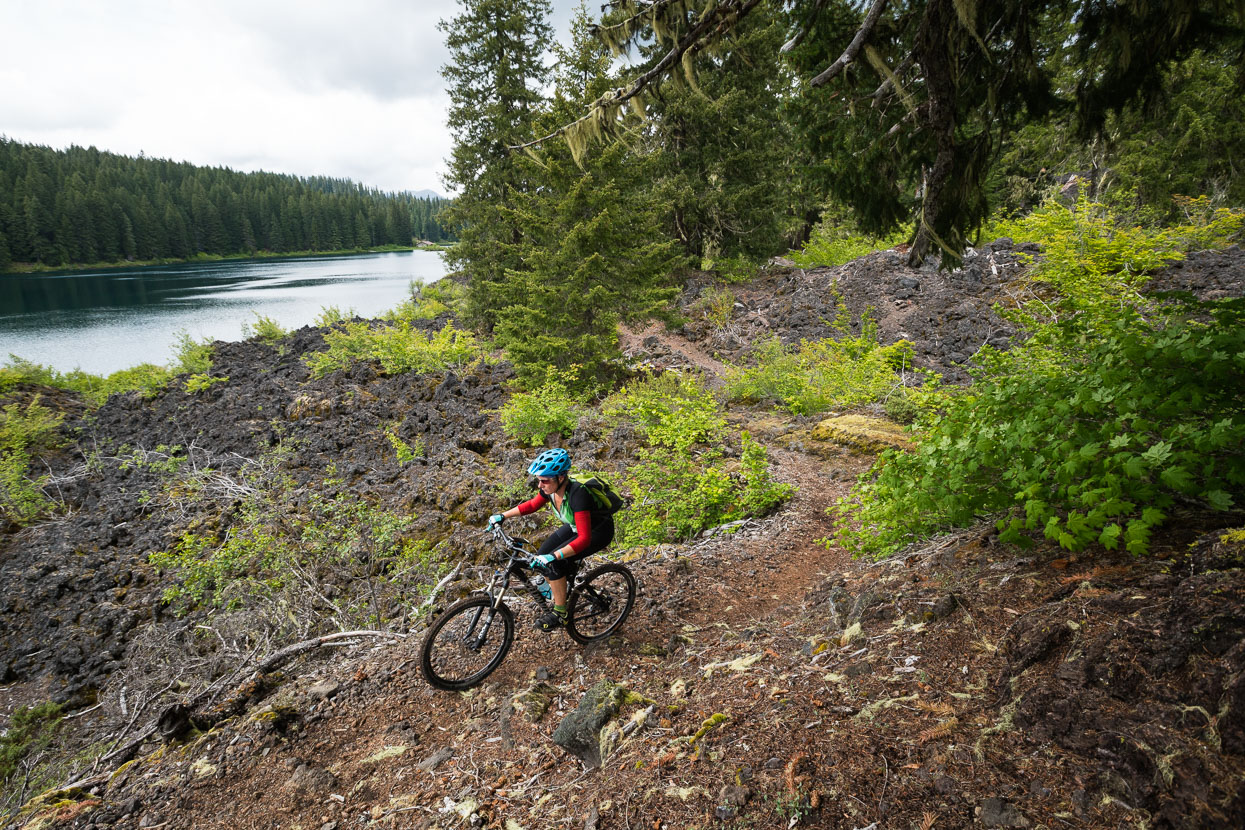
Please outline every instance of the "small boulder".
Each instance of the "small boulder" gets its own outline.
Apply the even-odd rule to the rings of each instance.
[[[988,798],[976,810],[978,820],[986,827],[999,827],[1026,828],[1031,826],[1031,822],[1022,814],[1016,806],[1001,798]]]
[[[336,695],[341,688],[341,684],[335,680],[329,679],[320,682],[312,686],[308,690],[308,695],[314,699],[321,700],[326,700]]]
[[[601,766],[600,734],[607,723],[617,716],[623,704],[630,702],[651,702],[639,697],[625,688],[608,680],[602,680],[588,691],[575,711],[571,713],[559,724],[552,737],[553,742],[575,756],[580,758],[590,770]]]

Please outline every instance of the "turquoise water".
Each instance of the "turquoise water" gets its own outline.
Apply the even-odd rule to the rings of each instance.
[[[353,310],[364,318],[392,308],[409,296],[410,284],[431,282],[446,274],[439,252],[409,252],[274,260],[242,260],[82,272],[0,276],[0,362],[10,354],[66,372],[75,368],[101,375],[146,362],[165,365],[173,358],[180,332],[199,340],[243,340],[243,326],[264,315],[289,330],[313,323],[326,306]]]

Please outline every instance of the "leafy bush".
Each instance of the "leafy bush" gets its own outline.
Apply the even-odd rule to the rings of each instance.
[[[426,455],[426,445],[422,437],[417,438],[413,446],[402,439],[397,433],[397,423],[392,423],[387,426],[384,431],[385,436],[395,451],[399,463],[406,464]]]
[[[15,402],[0,409],[0,517],[19,525],[27,524],[37,518],[47,510],[51,503],[42,488],[48,477],[29,478],[28,474],[34,452],[56,446],[59,442],[57,433],[64,416],[39,405],[37,396],[23,409]]]
[[[662,543],[686,539],[705,529],[748,516],[763,515],[788,498],[795,488],[772,480],[766,450],[744,432],[740,462],[727,458],[722,446],[728,441],[727,425],[716,399],[693,375],[651,374],[613,394],[601,406],[605,417],[634,424],[649,445],[638,449],[620,487],[631,494],[632,508],[618,516],[620,540],[626,545]]]
[[[281,325],[271,318],[254,312],[255,320],[251,323],[243,323],[242,332],[245,338],[256,338],[265,344],[271,346],[277,346],[285,339],[288,333]]]
[[[1220,244],[1241,228],[1241,215],[1212,213],[1191,225],[1164,230],[1123,225],[1105,207],[1081,200],[1075,212],[1052,203],[1010,227],[1015,238],[1041,241],[1044,253],[1034,279],[1054,288],[1015,314],[1029,335],[1023,346],[1001,353],[986,348],[978,355],[983,367],[975,386],[963,396],[943,400],[947,411],[927,417],[916,452],[888,451],[837,508],[837,538],[856,552],[882,556],[933,532],[1003,513],[999,526],[1004,540],[1022,543],[1035,531],[1073,551],[1095,543],[1144,555],[1152,532],[1178,503],[1223,511],[1238,504],[1245,489],[1245,387],[1238,381],[1245,371],[1245,305],[1238,300],[1183,306],[1172,300],[1156,301],[1139,294],[1149,271],[1180,256],[1183,243]]]
[[[331,327],[336,324],[350,320],[357,316],[356,311],[352,308],[348,308],[344,310],[335,305],[323,306],[314,321],[314,325],[318,327],[327,328]]]
[[[466,291],[457,283],[449,279],[443,279],[429,284],[412,284],[411,288],[412,294],[411,298],[383,316],[395,322],[434,319],[445,313],[455,313],[461,307]]]
[[[559,434],[568,438],[578,425],[580,418],[580,409],[573,401],[570,385],[576,382],[579,367],[573,366],[566,370],[550,369],[545,382],[533,391],[515,393],[499,411],[504,432],[527,446],[541,446],[550,434]]]
[[[759,261],[742,254],[733,256],[715,259],[704,258],[701,263],[702,270],[715,271],[720,279],[727,283],[737,284],[747,282],[756,275],[759,267]]]
[[[143,363],[135,366],[112,373],[104,381],[96,395],[100,403],[113,394],[135,391],[145,398],[151,398],[167,386],[175,373],[167,368],[148,363]]]
[[[876,467],[876,479],[863,478],[850,499],[840,502],[839,540],[860,552],[883,556],[926,534],[949,527],[962,526],[990,513],[1009,512],[999,524],[1004,539],[1021,543],[1024,531],[1037,531],[1073,551],[1095,542],[1139,554],[1147,552],[1150,533],[1179,502],[1224,511],[1239,503],[1245,484],[1245,389],[1239,381],[1245,369],[1245,314],[1238,306],[1217,308],[1210,324],[1183,318],[1148,325],[1131,316],[1095,333],[1073,364],[1032,363],[1025,351],[988,356],[988,373],[969,396],[954,402],[946,415],[934,421],[916,453],[887,452]]]
[[[803,340],[795,350],[785,347],[775,336],[761,340],[752,347],[755,365],[746,367],[729,367],[726,382],[726,394],[730,400],[757,401],[774,401],[795,415],[815,414],[834,408],[848,408],[881,400],[902,384],[895,370],[911,369],[913,347],[909,341],[901,340],[889,346],[881,346],[876,340],[876,324],[865,316],[860,335],[813,341]]]
[[[717,400],[695,375],[683,375],[672,373],[645,374],[639,381],[626,386],[602,402],[601,411],[607,418],[631,422],[646,438],[650,444],[685,451],[694,444],[715,442],[723,436],[726,425]]]
[[[215,384],[228,382],[229,376],[211,376],[207,374],[195,374],[187,377],[185,383],[187,394],[195,394],[210,388]]]
[[[305,356],[304,361],[315,377],[322,377],[334,371],[348,369],[358,361],[377,360],[385,373],[394,374],[411,371],[429,372],[462,367],[481,358],[483,354],[473,335],[448,324],[438,331],[428,334],[414,329],[406,322],[374,328],[365,322],[349,322],[325,334],[326,350]]]
[[[709,449],[697,454],[667,446],[655,446],[637,450],[635,461],[627,468],[624,487],[631,492],[631,508],[618,516],[619,536],[624,545],[663,543],[687,540],[702,530],[733,520],[736,497],[735,487],[725,467],[720,449]]]
[[[860,232],[853,221],[844,218],[834,211],[827,211],[824,217],[813,230],[808,241],[800,252],[790,252],[789,258],[801,267],[838,266],[878,250],[890,249],[903,242],[907,237],[907,231],[899,231],[886,238],[874,237]]]
[[[12,715],[8,729],[0,737],[0,784],[7,785],[17,772],[21,761],[30,754],[36,753],[50,743],[62,719],[62,707],[54,702],[48,701],[32,707],[20,706]]]
[[[20,383],[36,384],[78,392],[93,406],[100,406],[113,394],[137,391],[144,397],[150,398],[166,387],[175,375],[184,373],[205,374],[210,371],[212,363],[212,347],[210,343],[196,341],[183,331],[178,337],[175,361],[168,367],[144,363],[103,376],[76,370],[62,373],[11,354],[5,365],[0,367],[0,395]]]
[[[1032,280],[1052,286],[1057,294],[1028,303],[1024,309],[1029,327],[1036,328],[1074,314],[1086,318],[1084,325],[1109,324],[1122,310],[1146,308],[1150,304],[1139,294],[1152,272],[1182,258],[1189,247],[1222,247],[1238,236],[1245,221],[1245,212],[1223,209],[1211,210],[1206,200],[1187,200],[1190,223],[1170,228],[1151,228],[1125,223],[1106,205],[1091,201],[1083,193],[1073,209],[1051,200],[1020,220],[1002,223],[994,229],[999,235],[1041,245],[1042,254],[1031,274]]]
[[[208,373],[212,367],[213,348],[210,341],[196,341],[186,332],[180,332],[178,336],[175,362],[172,369],[172,374],[189,373]]]
[[[745,431],[741,433],[741,450],[740,473],[744,483],[739,505],[739,512],[745,515],[762,516],[789,499],[794,493],[796,488],[792,485],[776,481],[772,476],[767,452],[764,446],[752,439],[749,433]]]
[[[706,288],[689,308],[689,312],[695,317],[702,318],[716,328],[720,328],[728,324],[732,318],[737,297],[733,291],[725,287]]]
[[[246,608],[257,611],[272,629],[283,630],[294,624],[301,631],[381,626],[397,621],[438,571],[427,542],[402,538],[415,520],[343,494],[332,497],[302,491],[287,480],[262,476],[250,483],[236,522],[224,536],[187,529],[171,549],[150,555],[152,566],[175,573],[179,582],[165,592],[164,600],[183,612],[198,607],[227,609]]]
[[[76,370],[65,373],[10,355],[9,360],[0,370],[0,395],[21,383],[26,383],[64,389],[80,393],[93,406],[102,405],[110,395],[138,390],[144,397],[151,397],[167,385],[173,374],[169,369],[145,363],[115,372],[105,377]]]

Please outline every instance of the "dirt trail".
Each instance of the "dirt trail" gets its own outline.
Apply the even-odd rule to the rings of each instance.
[[[808,422],[737,408],[729,417],[768,445],[775,475],[801,488],[777,514],[695,540],[636,552],[629,562],[641,585],[634,614],[616,637],[588,648],[531,629],[532,609],[518,602],[518,642],[502,667],[482,686],[462,695],[434,691],[418,675],[418,635],[391,646],[370,640],[319,651],[248,688],[250,708],[206,732],[167,742],[81,791],[50,794],[10,823],[28,828],[464,828],[723,828],[1206,827],[1245,827],[1245,534],[1225,532],[1215,516],[1184,516],[1153,540],[1154,555],[1142,561],[1099,550],[1074,557],[1042,543],[1025,552],[997,544],[990,524],[958,532],[883,563],[861,562],[819,542],[833,532],[827,509],[874,459],[808,438]],[[279,440],[295,448],[288,465],[299,487],[317,487],[328,460],[354,493],[419,514],[422,528],[473,554],[479,533],[469,528],[494,502],[492,471],[512,468],[524,458],[488,413],[504,402],[508,367],[486,367],[465,375],[381,377],[366,363],[325,379],[310,379],[299,358],[322,344],[322,332],[304,329],[278,350],[255,344],[222,344],[216,370],[232,379],[194,399],[178,390],[151,399],[117,398],[84,425],[112,453],[99,472],[71,477],[77,457],[58,466],[72,513],[2,541],[5,693],[99,695],[103,708],[72,721],[116,735],[118,690],[100,679],[119,675],[133,632],[155,631],[174,650],[196,643],[185,622],[158,619],[160,585],[144,560],[194,519],[140,497],[161,487],[162,477],[118,448],[140,434],[148,463],[157,445],[193,441],[224,458],[255,458]],[[622,333],[623,346],[643,365],[720,373],[757,337],[773,332],[788,342],[826,334],[840,296],[852,311],[881,304],[883,337],[913,336],[919,360],[954,377],[963,371],[965,349],[1008,334],[982,309],[1009,288],[1017,258],[999,247],[949,275],[903,268],[883,252],[839,269],[774,270],[733,289],[739,302],[728,325]],[[603,734],[604,765],[593,771],[551,741],[552,733],[601,679],[623,685],[637,696]],[[1174,285],[1197,284],[1197,268],[1214,266],[1214,291],[1240,291],[1241,253],[1187,264]],[[575,435],[575,452],[613,462],[628,450],[614,440]],[[419,462],[401,467],[378,424],[429,450]]]

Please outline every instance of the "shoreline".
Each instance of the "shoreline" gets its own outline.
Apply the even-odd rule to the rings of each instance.
[[[85,263],[54,267],[36,263],[13,263],[6,269],[0,271],[0,279],[8,276],[57,275],[100,270],[114,270],[169,265],[196,264],[224,261],[235,261],[314,258],[336,256],[351,256],[381,253],[422,251],[441,252],[453,247],[448,245],[410,246],[387,245],[363,249],[356,248],[327,251],[269,252],[258,251],[251,254],[202,254],[188,258],[167,258],[152,260],[130,260],[114,262]]]

